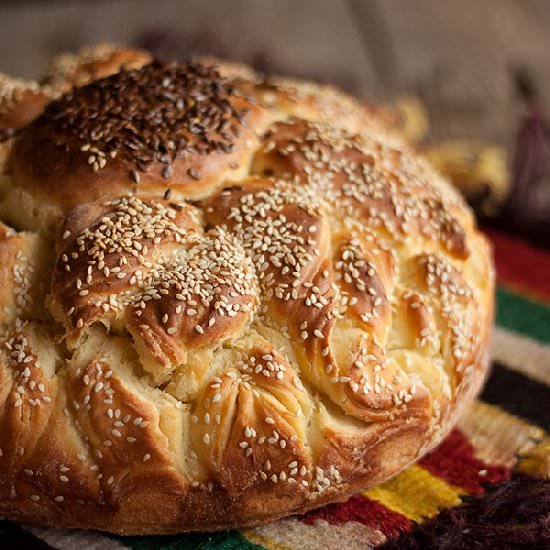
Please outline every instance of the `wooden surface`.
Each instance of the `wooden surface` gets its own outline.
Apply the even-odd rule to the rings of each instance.
[[[38,76],[51,54],[104,40],[140,45],[151,45],[167,57],[180,57],[197,50],[254,63],[271,70],[336,82],[361,97],[389,98],[408,93],[418,94],[428,106],[434,138],[473,136],[507,144],[516,124],[519,107],[514,88],[513,73],[518,66],[528,67],[543,97],[550,99],[550,0],[153,0],[92,1],[0,2],[0,71],[31,77]]]

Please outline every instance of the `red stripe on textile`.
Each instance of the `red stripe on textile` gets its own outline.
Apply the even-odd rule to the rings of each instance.
[[[459,430],[453,430],[438,447],[423,458],[418,464],[434,475],[450,484],[461,488],[473,495],[480,495],[484,493],[483,483],[500,483],[509,478],[510,472],[507,468],[488,464],[476,458],[473,447],[467,438]]]
[[[412,529],[413,524],[409,519],[402,515],[385,507],[383,504],[363,496],[354,496],[344,503],[331,504],[319,509],[309,512],[301,517],[302,521],[307,524],[312,524],[319,519],[325,520],[329,523],[335,525],[340,525],[350,521],[355,521],[374,529],[378,530],[388,537],[394,537],[399,535]]]
[[[546,301],[550,301],[550,252],[538,248],[523,240],[492,229],[483,229],[492,242],[494,247],[495,259],[498,282],[512,289],[516,289],[521,293],[540,298]]]

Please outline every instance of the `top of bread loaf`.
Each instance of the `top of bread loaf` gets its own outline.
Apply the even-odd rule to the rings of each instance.
[[[493,304],[493,275],[489,250],[467,207],[448,183],[386,127],[376,112],[333,88],[281,78],[264,79],[246,67],[208,59],[179,63],[153,63],[145,52],[102,48],[55,62],[42,84],[9,81],[0,97],[0,126],[4,127],[1,163],[0,304],[0,493],[0,515],[48,525],[92,527],[127,533],[164,532],[249,525],[312,508],[388,478],[433,447],[455,422],[460,408],[474,396],[483,378]]]

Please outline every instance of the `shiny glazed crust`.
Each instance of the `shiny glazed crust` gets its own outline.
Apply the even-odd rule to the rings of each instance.
[[[332,88],[285,79],[263,80],[246,67],[209,59],[181,64],[149,63],[145,53],[113,49],[98,56],[107,64],[91,71],[92,54],[55,65],[42,85],[31,86],[36,96],[54,85],[67,93],[47,105],[43,114],[23,128],[13,123],[4,137],[0,179],[0,428],[0,517],[34,524],[101,529],[122,534],[165,533],[251,526],[336,501],[390,478],[435,446],[456,422],[459,413],[476,395],[486,375],[494,286],[490,249],[461,198],[433,169],[383,126],[376,113]],[[19,108],[33,110],[20,93]]]

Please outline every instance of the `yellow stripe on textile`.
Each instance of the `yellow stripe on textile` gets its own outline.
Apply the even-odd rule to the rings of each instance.
[[[521,472],[542,477],[546,479],[550,479],[550,436],[546,436],[539,445],[536,446],[531,449],[523,456],[519,460],[517,468]]]
[[[424,519],[434,516],[442,509],[456,506],[461,503],[460,495],[466,494],[463,490],[449,484],[420,467],[415,465],[409,468],[394,478],[380,486],[375,487],[363,493],[366,497],[376,500],[396,512],[400,513],[409,519],[421,523]]]

